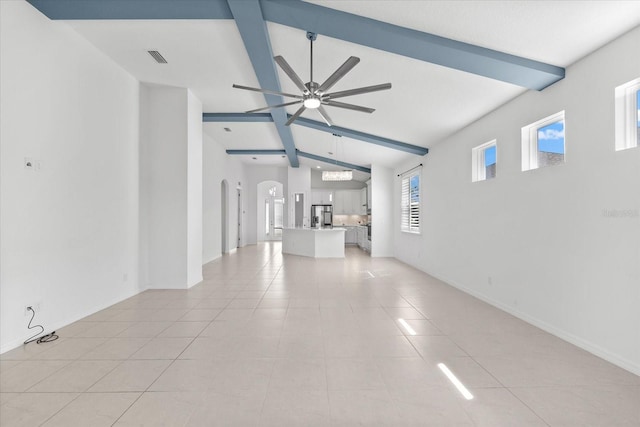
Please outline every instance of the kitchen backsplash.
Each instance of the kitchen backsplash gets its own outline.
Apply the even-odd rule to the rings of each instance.
[[[333,226],[347,225],[351,226],[364,225],[368,223],[368,215],[334,215],[333,220]]]

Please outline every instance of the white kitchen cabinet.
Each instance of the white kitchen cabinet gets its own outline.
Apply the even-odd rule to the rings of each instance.
[[[357,243],[359,247],[364,249],[365,243],[366,238],[367,238],[366,234],[367,232],[366,227],[358,226],[357,229]]]
[[[360,191],[360,199],[359,214],[362,215],[366,215],[367,213],[367,203],[368,205],[367,198],[367,187],[366,187],[361,190]]]
[[[333,191],[327,190],[311,190],[311,205],[333,205]]]
[[[368,252],[370,252],[371,244],[370,240],[368,240],[368,230],[366,226],[358,226],[357,229],[357,243],[360,248]]]
[[[356,244],[358,243],[357,232],[357,227],[344,227],[346,228],[345,239],[345,244]]]
[[[367,197],[367,210],[370,210],[372,206],[371,200],[372,200],[371,184],[371,180],[370,179],[366,181]]]
[[[336,190],[334,193],[334,214],[361,215],[366,214],[366,208],[364,213],[363,211],[362,190]]]
[[[353,190],[351,196],[351,203],[352,213],[360,215],[362,211],[362,202],[361,191],[359,190]]]
[[[311,193],[311,204],[313,205],[322,204],[320,200],[321,200],[321,196],[320,191],[312,190]]]
[[[333,210],[334,214],[345,214],[349,213],[347,207],[346,209],[345,203],[348,198],[344,191],[336,190],[334,193],[333,202],[333,206],[334,206]]]

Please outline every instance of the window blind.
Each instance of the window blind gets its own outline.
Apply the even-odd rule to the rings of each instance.
[[[407,232],[420,233],[420,175],[418,170],[404,175],[402,175],[401,186],[401,230]]]

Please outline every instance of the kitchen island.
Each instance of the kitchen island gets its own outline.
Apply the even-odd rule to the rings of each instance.
[[[345,228],[335,228],[284,228],[282,238],[282,252],[288,254],[319,258],[345,258]]]

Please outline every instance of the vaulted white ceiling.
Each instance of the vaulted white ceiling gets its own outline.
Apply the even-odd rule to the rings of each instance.
[[[335,125],[428,148],[525,91],[522,87],[455,70],[325,36],[319,34],[314,46],[314,81],[322,82],[350,56],[358,56],[362,61],[334,87],[335,91],[381,83],[392,82],[391,90],[345,98],[345,102],[376,108],[372,114],[326,107]],[[320,5],[567,68],[582,57],[640,24],[640,2],[636,1],[354,1],[312,1]],[[59,25],[68,25],[142,82],[187,87],[202,101],[204,112],[240,112],[265,106],[266,102],[261,94],[232,88],[233,83],[259,88],[257,78],[234,20],[92,20],[88,21],[62,21]],[[293,124],[291,129],[296,146],[301,151],[368,167],[373,164],[392,167],[414,155],[345,137],[341,138]],[[274,123],[216,123],[204,123],[204,133],[228,149],[283,149]],[[274,23],[267,23],[273,55],[282,55],[304,81],[309,81],[309,44],[304,31]],[[287,159],[280,156],[254,156],[240,156],[248,164],[267,164],[288,165]],[[283,92],[298,93],[298,89],[282,71],[277,70]],[[159,65],[148,55],[147,50],[159,50],[169,63]],[[328,164],[301,158],[301,164],[331,168]],[[316,111],[306,111],[302,116],[322,122]],[[286,109],[291,115],[296,111],[296,106]],[[367,174],[357,174],[363,180]]]

